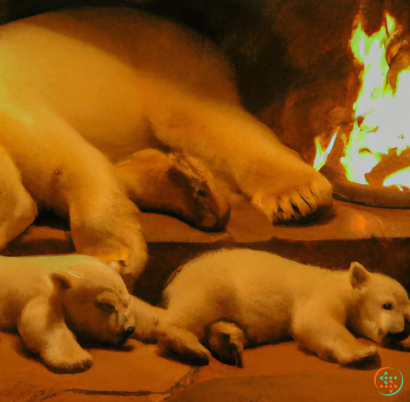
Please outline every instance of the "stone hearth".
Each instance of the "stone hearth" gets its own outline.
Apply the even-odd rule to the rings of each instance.
[[[347,269],[352,261],[358,261],[373,271],[386,273],[397,279],[410,289],[410,210],[374,208],[347,203],[335,200],[333,209],[317,223],[300,226],[272,226],[264,216],[253,208],[246,200],[238,196],[235,200],[230,221],[225,233],[205,233],[195,229],[176,219],[165,215],[144,213],[142,217],[143,231],[148,242],[150,258],[146,272],[142,275],[136,290],[137,295],[153,303],[158,302],[162,288],[168,276],[181,264],[200,253],[222,247],[243,247],[274,252],[288,258],[304,263],[335,269]],[[58,221],[48,219],[41,219],[24,234],[10,244],[6,252],[9,255],[60,254],[74,251],[68,230]]]

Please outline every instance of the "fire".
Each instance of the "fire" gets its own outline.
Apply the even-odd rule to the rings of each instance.
[[[361,88],[356,102],[353,107],[355,118],[353,129],[349,136],[341,135],[345,147],[343,156],[340,160],[345,169],[347,180],[362,184],[369,184],[365,176],[386,157],[399,157],[404,150],[410,151],[410,112],[409,108],[410,100],[410,68],[400,72],[393,88],[388,79],[389,67],[387,59],[387,49],[397,33],[397,24],[394,18],[386,12],[384,24],[379,31],[369,36],[363,31],[359,14],[357,26],[352,35],[350,43],[351,49],[356,59],[362,65],[361,80]],[[388,186],[392,185],[410,187],[410,167],[400,170],[384,178],[383,185]],[[315,143],[318,147],[318,139]]]
[[[337,133],[335,133],[325,151],[323,149],[320,143],[320,142],[319,138],[315,138],[316,152],[315,161],[314,159],[313,167],[318,171],[325,165],[327,158],[331,151],[335,142],[337,135]]]
[[[410,188],[410,167],[406,168],[398,171],[387,177],[386,178],[383,183],[384,186],[389,186],[394,185],[398,187],[401,191],[404,191],[403,187]],[[397,183],[401,183],[400,185]]]

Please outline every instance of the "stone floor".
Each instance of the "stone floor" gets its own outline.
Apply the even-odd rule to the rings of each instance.
[[[366,370],[347,369],[321,360],[300,350],[295,342],[265,346],[245,351],[243,369],[227,366],[213,359],[208,367],[193,368],[159,356],[154,345],[145,345],[133,340],[128,343],[128,349],[123,351],[98,349],[90,349],[95,364],[88,372],[72,375],[60,375],[49,372],[42,364],[26,354],[17,335],[1,334],[0,349],[0,402],[38,402],[42,401],[63,402],[113,402],[117,401],[154,402],[166,400],[181,402],[232,402],[236,401],[251,402],[306,402],[311,401],[364,402],[382,401],[385,396],[380,395],[374,384],[374,378],[377,368]],[[410,357],[406,353],[380,349],[381,367],[391,367],[400,370],[404,378],[404,386],[400,392],[388,400],[406,402],[410,400]]]
[[[378,401],[383,399],[374,385],[374,376],[378,369],[358,370],[344,368],[325,362],[299,349],[296,343],[292,342],[256,348],[245,352],[243,369],[226,366],[212,359],[210,366],[200,368],[190,367],[157,355],[156,345],[144,345],[136,341],[130,341],[124,350],[89,349],[94,358],[94,367],[85,373],[70,375],[53,374],[34,358],[26,353],[17,335],[2,333],[0,337],[0,402],[33,402],[49,400],[53,402],[68,402],[161,401],[167,399],[171,401],[211,401],[215,402],[234,401],[248,402],[283,401]],[[410,224],[410,211],[372,209],[336,202],[333,219],[325,219],[319,224],[301,227],[273,227],[247,204],[238,199],[226,234],[204,234],[172,218],[153,214],[143,214],[143,229],[149,245],[151,259],[137,292],[142,297],[153,302],[158,300],[161,287],[167,276],[181,262],[203,251],[219,247],[236,245],[261,249],[267,249],[304,262],[319,264],[333,268],[346,268],[349,261],[356,259],[375,269],[389,273],[408,281]],[[43,220],[10,246],[6,253],[14,255],[72,252],[72,245],[67,230],[49,227],[50,222]],[[401,391],[389,400],[410,401],[410,356],[405,353],[380,349],[381,361],[379,367],[390,367],[400,370],[404,377],[404,385]]]

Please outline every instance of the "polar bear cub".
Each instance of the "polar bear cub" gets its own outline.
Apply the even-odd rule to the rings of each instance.
[[[245,347],[254,345],[280,342],[291,336],[304,347],[325,360],[344,365],[360,361],[374,359],[378,353],[375,346],[362,343],[353,335],[363,336],[385,347],[400,348],[401,342],[410,334],[410,302],[406,291],[398,282],[387,276],[369,272],[359,263],[353,261],[349,270],[333,271],[305,265],[266,252],[243,249],[234,249],[208,253],[187,263],[181,269],[164,291],[163,303],[167,309],[159,314],[163,323],[190,331],[224,363],[242,366],[242,352]],[[163,345],[180,353],[184,348],[174,340],[170,342],[162,341]],[[192,344],[185,350],[193,351]]]
[[[121,277],[112,267],[103,263],[97,258],[79,255],[36,257],[0,257],[0,328],[11,330],[18,329],[26,347],[31,351],[37,354],[52,371],[63,373],[83,372],[92,366],[92,356],[79,345],[74,334],[83,338],[90,338],[101,342],[118,345],[123,344],[134,331],[134,319],[131,298]]]

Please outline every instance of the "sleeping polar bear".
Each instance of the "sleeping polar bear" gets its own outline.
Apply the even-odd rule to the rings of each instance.
[[[78,344],[75,335],[109,344],[122,345],[134,331],[133,305],[124,282],[115,270],[98,259],[89,256],[73,255],[71,256],[41,257],[0,257],[0,328],[11,330],[18,329],[24,343],[29,350],[39,355],[43,362],[53,371],[61,373],[72,373],[88,370],[92,365],[92,356]]]
[[[39,206],[69,217],[74,245],[79,253],[95,256],[107,262],[117,261],[117,267],[130,289],[146,263],[147,253],[139,222],[137,204],[144,208],[170,211],[203,229],[222,229],[229,217],[229,201],[213,176],[221,177],[243,193],[273,222],[296,220],[313,213],[320,207],[331,203],[332,190],[327,180],[306,163],[295,153],[280,143],[269,129],[241,107],[232,72],[228,64],[209,41],[186,28],[132,9],[112,8],[88,8],[49,13],[13,22],[0,27],[0,194],[0,249],[32,224]]]
[[[370,273],[359,263],[353,262],[349,270],[333,271],[300,264],[266,252],[238,249],[207,253],[185,264],[164,291],[163,300],[166,310],[158,309],[154,312],[166,335],[166,326],[177,327],[193,333],[190,339],[173,337],[169,339],[158,337],[161,349],[169,349],[183,355],[187,353],[206,363],[206,351],[200,342],[207,346],[215,356],[225,363],[242,367],[242,350],[248,346],[280,342],[291,336],[303,346],[325,360],[345,365],[370,360],[377,356],[376,346],[360,343],[353,334],[366,337],[385,347],[402,349],[401,343],[410,333],[410,301],[405,290],[398,282],[382,274]],[[138,339],[140,330],[137,323],[135,335]]]

